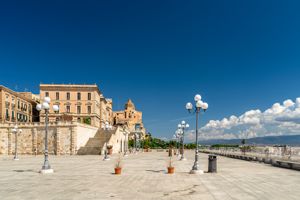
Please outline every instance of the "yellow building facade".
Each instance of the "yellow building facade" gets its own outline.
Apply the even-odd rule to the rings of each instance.
[[[37,112],[35,111],[35,107],[37,103],[37,101],[36,101],[31,98],[32,94],[31,93],[27,93],[27,95],[22,94],[24,93],[16,92],[10,89],[0,85],[0,122],[3,123],[10,123],[25,122],[23,123],[29,122],[38,121],[39,117]]]
[[[51,99],[49,114],[49,121],[76,121],[98,127],[102,127],[106,121],[111,122],[112,120],[112,101],[104,98],[101,92],[96,84],[95,85],[55,84],[40,84],[40,98],[43,99],[47,96]],[[59,112],[55,113],[52,109],[53,105],[59,105]],[[44,121],[45,114],[41,112],[41,121]]]

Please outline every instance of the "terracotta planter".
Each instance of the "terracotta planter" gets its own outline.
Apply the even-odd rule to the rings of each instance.
[[[175,169],[174,167],[168,167],[168,174],[173,174]]]
[[[121,173],[122,168],[118,167],[119,168],[115,168],[115,173],[116,175],[120,175]]]

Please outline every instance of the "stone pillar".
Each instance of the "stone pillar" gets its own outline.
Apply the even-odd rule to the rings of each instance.
[[[70,155],[74,155],[76,154],[77,138],[77,126],[73,124],[71,128],[71,134],[70,149]]]
[[[32,153],[33,155],[37,155],[38,151],[37,140],[38,142],[37,138],[38,138],[37,132],[37,128],[34,127],[33,129],[32,136]]]
[[[8,130],[10,129],[6,129],[6,130],[8,137],[8,155],[12,155],[12,135],[11,131]]]
[[[59,125],[59,123],[57,124],[56,133],[56,148],[55,146],[56,150],[56,155],[60,155],[61,152],[59,151],[61,150],[60,147],[60,139],[61,129]]]

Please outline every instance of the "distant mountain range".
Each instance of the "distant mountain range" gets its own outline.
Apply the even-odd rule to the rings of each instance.
[[[271,136],[261,137],[251,138],[246,140],[246,144],[266,145],[283,145],[296,146],[300,146],[300,135],[291,135],[289,136]],[[204,141],[200,140],[199,143],[203,145],[222,144],[241,144],[242,139],[232,139],[228,140],[222,139],[217,139],[213,140],[208,140]]]

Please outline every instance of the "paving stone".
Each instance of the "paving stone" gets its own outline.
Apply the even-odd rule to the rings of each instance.
[[[188,173],[193,165],[194,151],[186,151],[187,161],[175,161],[175,174],[171,175],[165,173],[168,159],[166,152],[157,152],[133,154],[123,158],[123,168],[122,175],[118,176],[113,174],[117,155],[113,155],[110,161],[102,161],[103,156],[49,156],[50,163],[55,171],[53,174],[43,175],[38,173],[43,163],[43,156],[20,156],[20,161],[13,161],[12,157],[4,156],[0,157],[0,200],[13,199],[28,199],[32,200],[36,199],[40,200],[47,199],[63,200],[74,199],[111,199],[115,200],[120,199],[135,199],[139,200],[148,199],[202,199],[206,200],[217,199],[223,200],[238,199],[248,200],[261,199],[285,199],[298,200],[300,195],[300,175],[299,171],[273,167],[265,164],[234,159],[223,157],[218,157],[218,173],[214,174],[206,173],[202,175],[192,175]],[[206,154],[200,154],[200,165],[203,170],[207,171],[208,160]]]

